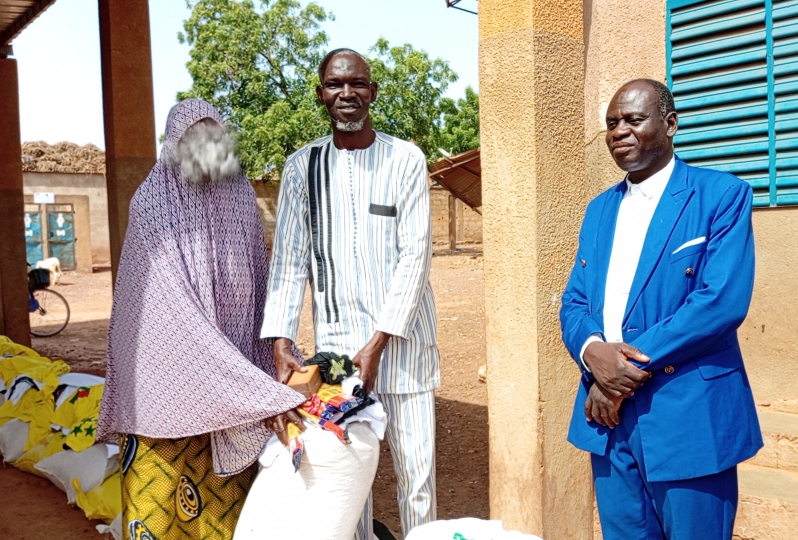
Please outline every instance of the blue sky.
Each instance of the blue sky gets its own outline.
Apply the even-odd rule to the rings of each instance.
[[[101,77],[97,0],[58,0],[14,40],[14,56],[18,62],[20,86],[21,141],[43,140],[49,143],[68,141],[80,144],[92,143],[104,148]],[[335,20],[325,23],[324,28],[329,37],[329,48],[348,47],[365,52],[382,36],[394,45],[408,43],[448,62],[461,78],[446,93],[452,97],[462,97],[466,86],[478,87],[478,41],[476,16],[447,8],[445,0],[317,0],[326,10],[334,12]],[[190,88],[191,80],[185,67],[189,52],[188,46],[178,44],[177,35],[190,12],[183,0],[150,0],[150,20],[152,40],[156,132],[162,133],[168,111],[175,101],[176,92]],[[463,0],[462,5],[475,9],[477,0]]]

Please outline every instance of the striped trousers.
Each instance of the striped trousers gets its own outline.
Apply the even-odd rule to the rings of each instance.
[[[388,415],[387,434],[397,480],[397,496],[403,533],[406,536],[414,527],[435,520],[437,511],[435,480],[435,406],[434,391],[407,394],[377,394]],[[373,506],[370,494],[358,527],[356,540],[372,540],[373,533],[372,522]]]

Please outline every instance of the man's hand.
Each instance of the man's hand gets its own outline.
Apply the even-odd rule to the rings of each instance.
[[[596,380],[613,398],[628,397],[647,380],[651,377],[651,373],[641,370],[627,360],[631,359],[644,363],[650,361],[649,357],[636,348],[625,343],[606,343],[597,341],[589,344],[584,353],[584,361],[590,369]]]
[[[283,445],[287,447],[289,443],[287,427],[288,423],[292,422],[297,425],[302,433],[306,429],[301,417],[298,413],[293,410],[291,410],[284,413],[265,419],[265,424],[268,429],[276,434]]]
[[[292,351],[293,345],[292,341],[286,338],[276,338],[274,345],[274,355],[275,359],[277,380],[286,385],[294,371],[306,372],[307,368],[303,366],[301,362],[294,356]]]
[[[366,395],[370,394],[373,388],[382,354],[391,336],[383,332],[377,331],[370,341],[357,353],[353,359],[353,363],[359,370],[359,374],[364,383]]]
[[[618,412],[624,398],[612,397],[607,390],[602,387],[599,383],[595,382],[591,387],[585,403],[584,410],[586,418],[588,422],[594,420],[604,426],[614,429],[620,422]]]

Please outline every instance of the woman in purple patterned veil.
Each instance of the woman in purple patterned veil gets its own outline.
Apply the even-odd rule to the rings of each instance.
[[[259,339],[268,269],[263,232],[252,185],[240,171],[220,114],[204,100],[187,99],[171,109],[160,159],[137,191],[130,205],[130,218],[118,272],[109,331],[107,379],[97,433],[106,441],[119,434],[122,464],[123,522],[125,538],[230,539],[255,472],[254,464],[273,431],[282,432],[286,421],[300,421],[293,411],[305,398],[274,379],[275,370],[271,343]]]

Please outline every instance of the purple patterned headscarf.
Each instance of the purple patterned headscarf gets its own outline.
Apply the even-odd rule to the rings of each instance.
[[[267,255],[254,190],[243,174],[197,186],[188,182],[169,158],[186,129],[206,117],[225,125],[217,110],[203,100],[187,99],[170,110],[162,155],[131,201],[129,221],[115,287],[109,331],[107,376],[98,429],[99,438],[107,441],[115,434],[129,433],[158,438],[178,438],[210,433],[215,472],[226,475],[239,472],[255,461],[271,435],[262,420],[299,406],[305,398],[273,378],[275,371],[272,344],[259,339],[268,274]]]

